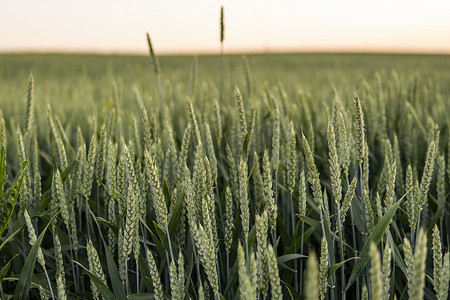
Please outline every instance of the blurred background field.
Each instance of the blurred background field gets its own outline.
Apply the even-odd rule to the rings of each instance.
[[[116,89],[119,97],[119,104],[125,110],[137,108],[135,88],[137,88],[144,99],[158,99],[155,75],[152,71],[151,60],[145,56],[71,54],[0,54],[0,107],[8,119],[24,115],[27,80],[30,72],[34,74],[36,104],[38,112],[48,104],[67,122],[75,121],[75,117],[85,121],[87,117],[101,114],[105,107],[109,105]],[[378,75],[387,89],[395,84],[394,76],[405,93],[402,97],[408,97],[415,87],[419,87],[418,93],[428,97],[418,97],[423,108],[432,104],[431,94],[446,98],[450,96],[450,55],[355,54],[256,54],[246,56],[250,67],[253,86],[252,96],[256,102],[263,97],[266,82],[271,88],[281,86],[292,101],[298,102],[299,91],[310,95],[314,106],[318,109],[331,100],[333,87],[337,89],[343,99],[351,98],[354,88],[362,88],[364,81],[375,86]],[[161,56],[162,79],[167,99],[166,103],[175,114],[186,108],[178,103],[186,101],[192,70],[192,56]],[[193,90],[192,101],[202,106],[207,105],[215,98],[219,98],[218,85],[220,76],[219,69],[219,56],[203,55],[198,57],[198,69]],[[225,55],[224,74],[224,98],[221,105],[234,105],[232,92],[235,86],[245,87],[245,74],[241,55]],[[431,112],[433,117],[441,118],[445,117],[445,110]]]

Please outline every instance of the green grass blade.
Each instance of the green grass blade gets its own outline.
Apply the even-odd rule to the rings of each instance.
[[[351,260],[355,259],[359,259],[359,257],[353,257],[348,259],[347,259],[338,263],[334,264],[329,267],[328,268],[328,277],[331,277],[342,265]]]
[[[278,210],[277,217],[277,228],[279,232],[279,236],[280,236],[282,241],[284,245],[288,245],[290,243],[291,239],[291,238],[287,231],[286,226],[285,226],[281,215],[279,211]]]
[[[19,228],[5,239],[0,246],[0,250],[10,241],[19,233],[22,231],[23,227],[22,225],[20,228]]]
[[[1,215],[2,219],[0,221],[0,238],[6,228],[14,210],[16,203],[18,199],[21,187],[23,182],[25,171],[28,165],[27,161],[22,162],[22,166],[19,178],[17,179],[12,188],[8,199],[6,201],[6,211],[3,206],[1,210]]]
[[[296,239],[285,252],[288,253],[297,253],[301,247],[302,237],[301,235],[296,238]],[[310,227],[309,229],[304,232],[303,239],[303,243],[306,243],[311,235],[316,229],[314,227]]]
[[[238,280],[238,260],[236,259],[230,271],[230,275],[223,291],[224,296],[225,294],[226,296],[228,292],[234,285]]]
[[[142,275],[142,279],[148,291],[152,291],[153,289],[152,281],[151,280],[151,275],[148,266],[147,262],[142,253],[139,253],[139,259],[138,261],[139,269]]]
[[[126,299],[126,295],[120,279],[118,269],[116,265],[109,249],[108,246],[102,236],[102,238],[104,249],[105,255],[107,259],[107,262],[108,274],[110,278],[114,293],[117,299],[125,300]]]
[[[308,257],[306,255],[298,254],[287,254],[285,255],[284,255],[277,257],[277,262],[278,264],[283,263],[288,261],[293,260],[300,258],[304,258]]]
[[[111,300],[116,299],[115,295],[111,292],[107,286],[94,274],[77,261],[73,261],[73,262],[82,267],[96,286],[98,290],[104,299]]]
[[[393,259],[395,263],[401,270],[406,277],[407,275],[406,266],[398,248],[393,239],[391,234],[388,234],[387,237],[388,237],[388,241],[392,250],[393,255]]]
[[[155,228],[157,234],[164,248],[167,253],[170,253],[170,249],[169,240],[165,232],[159,228],[159,225],[155,222],[157,221],[153,221],[153,224]]]
[[[8,262],[8,263],[5,264],[0,271],[0,281],[4,279],[10,268],[12,262],[14,258],[15,258],[20,254],[17,254],[13,256]]]
[[[171,237],[174,236],[175,232],[175,231],[180,220],[180,218],[182,211],[184,199],[184,189],[180,194],[174,209],[172,213],[171,219],[170,219],[168,227],[169,229],[169,233]]]
[[[306,223],[314,228],[314,229],[319,231],[320,232],[322,231],[320,221],[318,221],[303,215],[297,215],[300,219]]]
[[[39,236],[28,255],[24,265],[21,271],[17,285],[14,294],[14,300],[24,299],[22,300],[28,299],[31,280],[39,249],[45,234],[48,228],[52,222],[60,212],[57,212],[52,218]]]
[[[144,219],[140,218],[141,223],[147,230],[153,242],[157,248],[160,255],[164,256],[166,251],[165,248],[165,247],[161,241],[159,239],[147,225],[143,220]],[[155,226],[157,226],[156,223]],[[163,234],[164,236],[166,235],[164,234]],[[166,239],[167,241],[167,238]]]
[[[98,222],[92,211],[90,213],[94,216],[93,218],[98,228],[99,233],[104,247],[104,253],[106,257],[107,263],[108,272],[116,299],[125,300],[127,299],[124,288],[120,279],[118,269],[107,244],[101,232],[99,223]]]
[[[117,235],[119,232],[119,226],[109,221],[104,219],[105,218],[97,217],[97,221],[98,221],[106,226],[110,229]]]
[[[390,208],[380,220],[367,240],[362,249],[360,253],[360,258],[355,264],[352,270],[350,278],[348,283],[345,289],[347,291],[349,288],[363,271],[369,259],[369,247],[372,242],[376,245],[378,245],[386,231],[402,200],[400,199]]]
[[[61,175],[61,179],[63,183],[65,183],[69,176],[72,171],[77,167],[78,163],[76,160],[72,160],[74,161],[70,162],[68,166],[62,171]]]
[[[128,299],[133,300],[150,300],[155,299],[155,298],[154,294],[146,293],[139,293],[141,294],[136,294],[130,295],[129,294]]]

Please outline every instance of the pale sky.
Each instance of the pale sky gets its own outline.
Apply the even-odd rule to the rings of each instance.
[[[389,52],[417,52],[450,53],[450,0],[444,0],[370,0],[280,0],[276,1],[260,0],[188,0],[182,1],[146,0],[125,1],[110,0],[0,0],[0,52],[23,51],[38,51],[147,53],[145,33],[149,31],[156,52],[160,54],[169,53],[217,53],[219,49],[219,14],[221,4],[225,9],[225,52],[336,51]]]

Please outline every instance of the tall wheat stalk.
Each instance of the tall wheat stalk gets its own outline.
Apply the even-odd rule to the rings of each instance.
[[[153,68],[157,81],[158,90],[160,99],[160,103],[162,114],[162,119],[164,123],[165,117],[165,110],[163,92],[161,80],[161,71],[159,62],[158,58],[155,53],[153,48],[149,33],[146,33],[147,41],[148,44],[150,57],[152,61],[153,67]]]
[[[221,6],[220,11],[220,88],[219,86],[220,94],[220,99],[221,103],[223,101],[224,83],[224,58],[223,54],[224,48],[224,37],[225,32],[224,21],[224,10],[223,6]]]

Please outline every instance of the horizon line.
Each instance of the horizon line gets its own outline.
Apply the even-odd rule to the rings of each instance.
[[[386,54],[409,55],[450,55],[450,49],[438,49],[434,50],[424,49],[409,49],[401,48],[391,49],[382,47],[378,48],[369,47],[367,48],[347,48],[343,47],[329,48],[312,48],[284,49],[270,49],[266,50],[256,49],[232,49],[224,51],[224,55],[256,55],[279,54]],[[148,51],[127,49],[111,50],[89,49],[75,49],[71,50],[67,49],[0,49],[0,55],[15,54],[62,54],[102,55],[145,56],[149,55]],[[189,56],[202,55],[209,56],[220,55],[220,50],[207,50],[187,50],[186,51],[168,50],[155,51],[157,56]]]

